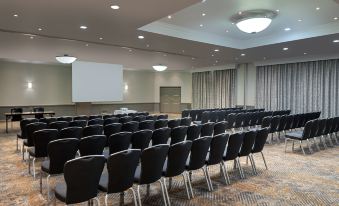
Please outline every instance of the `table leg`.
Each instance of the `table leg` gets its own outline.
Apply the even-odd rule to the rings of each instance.
[[[6,133],[8,133],[8,116],[6,116]]]

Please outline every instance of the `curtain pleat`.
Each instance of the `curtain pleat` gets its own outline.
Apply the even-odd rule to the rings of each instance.
[[[325,60],[277,65],[261,66],[257,66],[257,100],[256,104],[258,108],[264,108],[268,110],[274,110],[291,109],[293,113],[302,113],[316,111],[321,111],[323,117],[339,116],[339,106],[338,102],[339,98],[339,59],[334,60]]]

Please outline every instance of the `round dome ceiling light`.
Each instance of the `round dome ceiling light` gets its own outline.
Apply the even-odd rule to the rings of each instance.
[[[153,68],[154,70],[159,71],[165,71],[167,68],[167,66],[159,64],[160,65],[154,65]]]
[[[243,11],[232,16],[231,19],[232,23],[236,24],[239,30],[244,31],[242,32],[254,34],[262,31],[266,29],[271,23],[273,18],[277,17],[277,12],[275,11],[267,10],[263,9],[259,9],[257,10],[253,10]]]
[[[56,56],[56,60],[61,63],[66,64],[70,64],[74,62],[77,58],[73,56],[70,56],[66,54],[62,56]]]

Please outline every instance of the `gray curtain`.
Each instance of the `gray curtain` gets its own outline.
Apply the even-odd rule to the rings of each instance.
[[[293,113],[302,113],[314,111],[321,111],[323,117],[339,116],[339,106],[338,102],[339,98],[339,59],[335,60],[325,60],[277,65],[261,66],[257,67],[257,107],[272,110],[291,109]]]
[[[197,72],[192,74],[192,78],[193,108],[219,108],[230,107],[234,105],[236,92],[235,88],[236,84],[236,69],[229,69],[225,70],[221,70],[201,72]]]

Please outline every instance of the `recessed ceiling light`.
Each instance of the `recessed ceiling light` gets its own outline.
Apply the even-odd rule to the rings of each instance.
[[[15,14],[12,16],[17,17],[18,17],[18,14]]]
[[[119,9],[120,7],[117,5],[112,5],[111,8],[115,10]]]
[[[214,61],[217,63],[218,63],[218,60]]]
[[[332,19],[337,20],[338,20],[338,17],[335,17]]]
[[[320,10],[320,7],[317,7],[316,10]]]
[[[286,47],[282,49],[285,51],[287,50],[290,49]]]
[[[214,49],[215,52],[219,52],[221,50],[217,49]]]
[[[226,30],[227,34],[229,31],[230,30]]]
[[[192,61],[193,60],[196,58],[192,57]]]
[[[129,49],[129,52],[132,52],[132,49]]]
[[[244,54],[241,54],[241,56],[245,56],[247,54],[242,53]]]
[[[166,55],[168,54],[163,54],[164,57],[168,56]]]
[[[302,19],[298,19],[298,22],[302,22]]]
[[[286,28],[283,30],[288,31],[292,30],[290,29],[292,28]]]
[[[206,16],[206,14],[204,13],[202,13],[202,16]]]
[[[148,45],[147,43],[146,47],[150,47],[149,43]]]
[[[80,26],[80,29],[86,30],[88,27],[84,25]]]
[[[203,27],[203,24],[200,24],[200,27]]]
[[[102,36],[101,38],[100,36],[99,40],[103,40]]]
[[[213,57],[214,55],[215,54],[210,55]]]
[[[38,28],[39,31],[42,31],[42,28]]]
[[[89,46],[89,44],[85,44],[85,46]]]
[[[140,35],[139,34],[138,39],[144,39],[144,36]]]
[[[306,51],[305,53],[302,54],[307,55]]]
[[[185,50],[182,50],[182,53],[185,53]]]
[[[264,60],[266,60],[266,57],[263,57]]]
[[[30,39],[34,39],[34,36],[30,36]]]
[[[280,12],[279,8],[278,10],[277,8],[276,12]]]
[[[232,22],[232,25],[234,25],[234,22]]]
[[[166,18],[171,19],[173,17],[170,15]]]
[[[333,40],[334,43],[339,43],[339,40]]]

